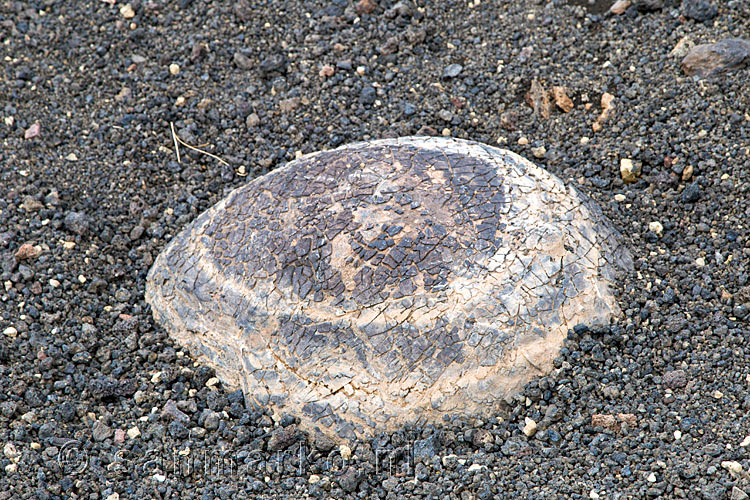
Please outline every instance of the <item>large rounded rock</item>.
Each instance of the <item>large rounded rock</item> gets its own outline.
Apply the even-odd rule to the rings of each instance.
[[[610,288],[618,268],[631,265],[630,254],[619,244],[616,232],[593,205],[554,176],[513,153],[463,140],[415,137],[367,142],[309,155],[243,185],[196,219],[164,249],[148,275],[146,298],[158,320],[174,338],[215,369],[226,385],[242,388],[248,402],[299,415],[302,428],[345,439],[395,427],[409,421],[440,421],[445,414],[486,415],[495,411],[527,381],[550,370],[568,329],[578,324],[606,323],[619,311]]]

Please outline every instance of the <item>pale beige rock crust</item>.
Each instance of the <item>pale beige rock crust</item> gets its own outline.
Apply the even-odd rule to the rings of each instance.
[[[578,324],[608,323],[619,311],[611,288],[618,269],[631,266],[631,257],[598,209],[554,176],[512,152],[458,139],[413,137],[360,143],[304,157],[242,186],[196,219],[164,249],[148,275],[146,298],[157,320],[200,360],[214,367],[226,386],[242,388],[248,402],[299,415],[304,430],[319,431],[338,439],[351,439],[412,422],[440,422],[445,414],[490,415],[532,378],[548,372],[568,330]]]

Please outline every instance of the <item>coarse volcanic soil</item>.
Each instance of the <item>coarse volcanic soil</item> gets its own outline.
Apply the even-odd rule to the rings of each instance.
[[[750,295],[746,223],[750,169],[750,72],[747,68],[702,80],[685,76],[680,67],[682,47],[750,34],[750,4],[743,0],[717,1],[718,16],[702,23],[684,17],[678,1],[649,1],[657,9],[628,8],[623,15],[598,14],[564,2],[363,2],[137,1],[122,3],[43,0],[0,4],[0,385],[0,499],[11,498],[413,498],[747,498],[750,356],[747,348]],[[634,256],[635,272],[620,284],[624,317],[606,330],[572,332],[552,374],[529,385],[506,412],[488,420],[455,420],[424,428],[412,426],[343,448],[301,436],[292,413],[274,421],[267,413],[244,408],[242,394],[225,392],[209,370],[195,363],[155,325],[143,298],[146,273],[160,250],[181,228],[233,188],[302,154],[367,139],[431,133],[470,139],[514,150],[592,196],[623,233]],[[571,111],[532,112],[524,97],[535,79],[546,89],[563,85],[575,105]],[[181,147],[181,163],[176,162],[170,122],[183,140],[217,155],[229,164]],[[593,131],[605,92],[615,97],[608,119]],[[631,159],[636,182],[623,184],[619,165]]]

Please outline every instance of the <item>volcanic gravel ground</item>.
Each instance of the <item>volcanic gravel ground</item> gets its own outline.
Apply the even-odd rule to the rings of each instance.
[[[672,498],[741,499],[749,491],[750,380],[747,197],[750,174],[750,72],[747,68],[702,80],[684,75],[679,63],[689,45],[750,36],[750,5],[746,0],[716,1],[718,15],[702,23],[686,17],[677,3],[637,0],[619,17],[563,2],[341,2],[215,2],[200,0],[130,2],[34,0],[1,2],[0,9],[0,401],[0,499],[271,498]],[[506,413],[486,421],[449,421],[439,428],[414,427],[342,448],[298,434],[293,414],[274,421],[268,414],[244,408],[242,394],[224,391],[209,369],[196,364],[155,325],[143,300],[145,276],[156,255],[178,230],[231,189],[301,154],[365,139],[416,134],[447,134],[507,147],[537,162],[595,199],[622,232],[635,257],[636,270],[621,283],[622,318],[608,330],[572,332],[552,374],[528,386]],[[564,86],[575,107],[570,111],[532,109],[523,98],[536,79],[535,89]],[[177,163],[169,122],[184,140],[224,159],[229,165],[183,147]],[[608,118],[594,131],[604,93],[614,96]]]

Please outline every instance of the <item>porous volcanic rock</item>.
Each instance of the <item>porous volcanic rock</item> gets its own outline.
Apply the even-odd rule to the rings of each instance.
[[[631,266],[631,255],[618,243],[618,235],[596,207],[557,178],[514,153],[468,141],[446,138],[411,137],[359,143],[303,157],[240,187],[188,225],[157,258],[148,276],[146,298],[157,320],[178,340],[215,370],[226,385],[242,388],[248,402],[300,415],[302,430],[320,431],[337,439],[351,439],[413,421],[440,421],[445,414],[488,415],[534,377],[548,372],[568,330],[578,324],[606,323],[620,311],[609,288],[619,269]]]

